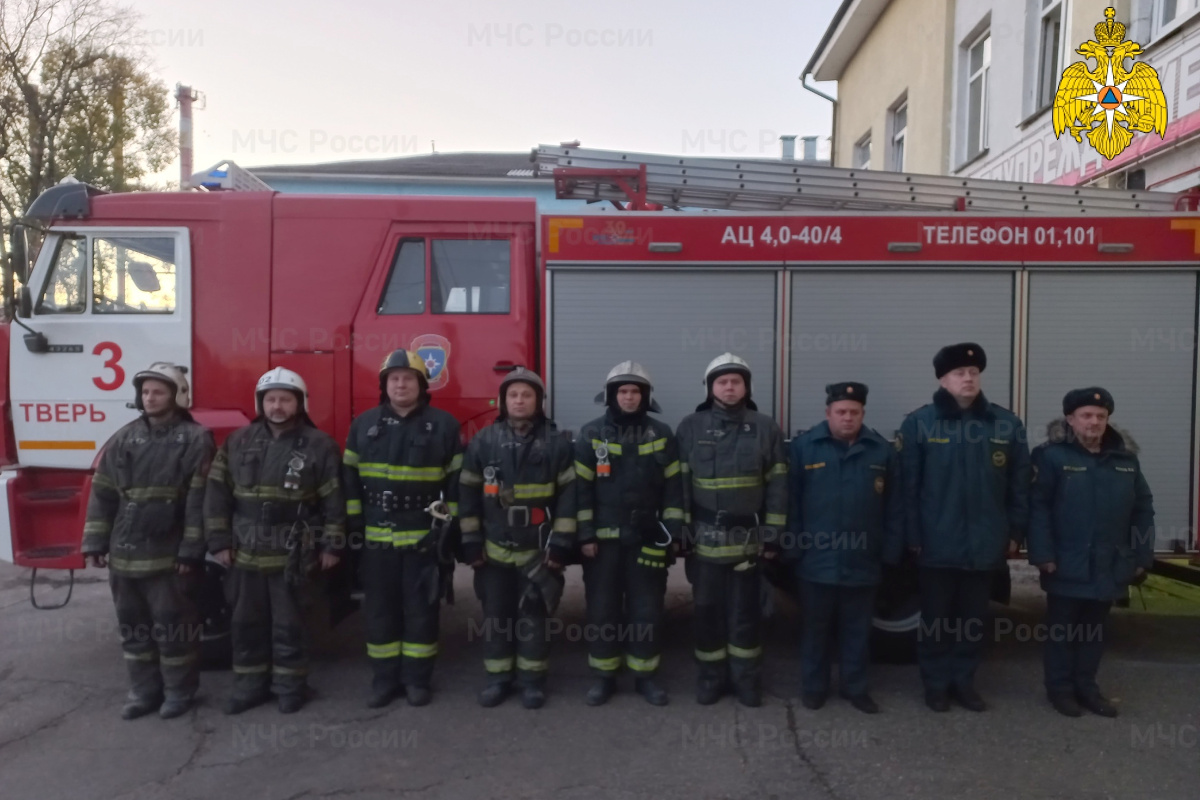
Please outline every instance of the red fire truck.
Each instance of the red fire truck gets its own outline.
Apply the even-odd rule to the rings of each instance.
[[[632,357],[649,367],[666,421],[676,423],[702,399],[701,371],[714,354],[732,350],[750,361],[756,403],[792,434],[821,420],[826,382],[860,380],[872,388],[866,422],[887,436],[936,389],[930,359],[941,344],[978,341],[989,355],[983,391],[1025,418],[1036,444],[1068,388],[1102,383],[1117,396],[1116,420],[1136,437],[1158,510],[1159,549],[1194,549],[1197,487],[1196,319],[1200,272],[1200,220],[1194,199],[1143,192],[1025,185],[815,167],[801,162],[679,158],[545,146],[533,151],[541,169],[553,171],[558,197],[597,201],[572,214],[539,214],[533,199],[295,195],[272,192],[236,166],[200,176],[208,192],[106,194],[82,184],[59,185],[40,196],[14,231],[14,272],[5,282],[12,321],[1,326],[0,559],[31,567],[76,568],[90,469],[107,437],[133,416],[130,376],[155,360],[188,366],[196,418],[222,436],[252,418],[254,379],[274,365],[294,369],[307,379],[315,422],[341,441],[353,417],[378,402],[377,367],[392,348],[415,348],[430,364],[435,402],[457,415],[469,435],[493,419],[498,381],[517,364],[535,368],[547,379],[552,415],[569,430],[599,413],[592,399],[610,365]],[[881,626],[914,624],[909,608],[881,615]],[[26,259],[23,243],[30,228],[44,235],[36,258]]]

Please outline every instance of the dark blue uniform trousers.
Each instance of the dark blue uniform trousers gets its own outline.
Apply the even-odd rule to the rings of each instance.
[[[921,567],[920,572],[921,626],[918,632],[918,657],[922,680],[927,692],[944,693],[951,688],[973,689],[974,675],[981,659],[986,632],[984,620],[988,608],[993,572],[948,568]]]
[[[805,580],[802,584],[803,622],[801,653],[802,692],[812,694],[828,694],[830,687],[832,645],[835,638],[838,643],[840,692],[849,698],[864,694],[868,691],[867,672],[869,660],[869,643],[876,590],[876,586],[844,586],[816,583]]]
[[[1057,594],[1047,594],[1046,639],[1043,652],[1046,691],[1051,696],[1069,696],[1073,694],[1081,698],[1099,694],[1096,676],[1104,647],[1105,626],[1112,602],[1071,597]]]

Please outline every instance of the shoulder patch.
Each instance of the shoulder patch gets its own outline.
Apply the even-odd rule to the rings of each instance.
[[[904,443],[902,433],[897,432],[896,436],[893,443],[895,450],[898,452],[902,451]]]

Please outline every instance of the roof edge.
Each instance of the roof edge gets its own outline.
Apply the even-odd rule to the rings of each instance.
[[[845,68],[892,0],[844,0],[804,69],[804,75],[812,74],[816,81],[835,81],[840,79]]]

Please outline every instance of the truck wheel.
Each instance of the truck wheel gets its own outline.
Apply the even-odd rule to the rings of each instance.
[[[878,662],[902,664],[913,663],[916,658],[917,637],[920,624],[920,600],[916,566],[910,562],[897,567],[885,568],[876,603],[876,612],[872,621],[871,647],[873,659]]]
[[[991,596],[992,600],[1003,605],[1009,605],[1011,600],[1012,586],[1011,569],[1007,562],[1002,568],[996,570],[992,585]]]
[[[222,670],[232,667],[232,647],[230,633],[230,619],[232,610],[226,600],[224,585],[227,570],[214,560],[206,560],[204,568],[204,573],[199,589],[198,603],[200,616],[203,622],[200,649],[201,669]]]
[[[783,563],[778,559],[764,559],[760,560],[762,580],[760,594],[762,619],[770,619],[776,611],[775,597],[776,590],[781,591],[792,599],[798,605],[800,601],[799,589],[796,585],[793,571],[788,564]]]

